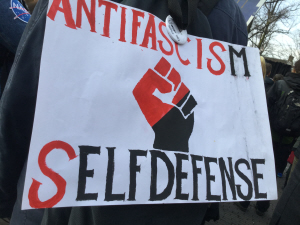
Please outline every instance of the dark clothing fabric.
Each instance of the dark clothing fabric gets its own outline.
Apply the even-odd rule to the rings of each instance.
[[[266,212],[270,206],[270,201],[268,200],[264,201],[258,201],[256,204],[256,208],[261,212]]]
[[[11,5],[11,1],[9,0],[4,0],[0,1],[0,46],[2,46],[7,50],[14,54],[16,53],[19,42],[21,38],[23,32],[27,24],[23,21],[17,18],[12,9],[10,9]]]
[[[45,16],[41,18],[42,7],[34,13],[35,18],[29,22],[25,29],[16,54],[14,64],[10,72],[10,75],[6,85],[6,88],[2,96],[0,104],[0,212],[7,215],[5,217],[10,217],[17,194],[17,183],[25,161],[27,158],[31,135],[34,115],[37,89],[38,85],[39,69],[44,32]],[[48,5],[43,4],[45,8]],[[30,64],[28,60],[30,58]]]
[[[8,78],[9,72],[12,66],[14,59],[15,55],[4,47],[0,45],[0,99]]]
[[[220,0],[219,2],[212,11],[208,17],[208,19],[212,31],[213,39],[224,41],[235,44],[243,45],[246,46],[248,41],[248,36],[246,24],[245,19],[239,7],[234,0]]]
[[[197,208],[192,204],[174,204],[170,205],[145,205],[111,206],[89,207],[57,208],[46,209],[41,225],[77,225],[98,224],[113,225],[117,224],[124,225],[151,225],[149,224],[158,225],[183,225],[181,224],[197,225],[201,224],[202,220],[199,220],[199,215],[203,215],[203,213],[206,209],[206,204],[196,204]]]
[[[15,54],[22,34],[25,28],[26,23],[19,19],[14,17],[16,16],[10,8],[11,6],[11,1],[7,0],[2,0],[0,3],[0,98],[3,91],[11,68],[13,63]]]
[[[219,220],[220,215],[219,211],[219,207],[220,203],[211,203],[208,208],[206,212],[205,218],[205,222],[206,221],[214,220],[213,221]]]
[[[295,151],[295,158],[296,156],[299,160],[300,156],[300,148],[297,148]]]
[[[299,225],[300,221],[300,209],[299,205],[300,201],[300,163],[297,163],[296,167],[292,173],[290,178],[283,192],[281,197],[278,202],[273,213],[271,220],[270,225]]]
[[[292,150],[292,148],[294,144],[294,142],[293,142],[289,144],[284,144],[280,142],[273,141],[273,149],[274,153],[275,163],[276,174],[280,173],[284,173],[283,172],[287,164],[287,160]]]
[[[296,158],[297,157],[299,160],[300,156],[300,138],[299,136],[294,146],[293,147],[294,153]]]
[[[10,72],[12,66],[20,39],[26,25],[26,23],[19,19],[14,17],[15,16],[11,8],[11,1],[7,0],[1,0],[0,3],[0,99]],[[9,183],[6,189],[0,185],[0,218],[10,217],[14,202],[16,197],[12,198],[5,194],[7,190],[11,189]],[[0,179],[5,176],[8,180],[11,174],[9,170],[4,169],[6,163],[10,163],[13,167],[15,162],[8,162],[1,160],[1,158],[7,155],[11,154],[9,148],[5,148],[0,144]],[[5,124],[4,118],[0,115],[0,120]],[[3,130],[0,129],[0,137],[2,134]],[[14,186],[16,183],[18,177],[14,181]],[[14,196],[16,193],[16,185],[14,191]]]
[[[284,80],[288,85],[291,88],[296,91],[300,91],[300,74],[293,73],[289,73],[285,76]]]
[[[15,204],[14,207],[10,222],[10,225],[18,225],[22,224],[31,225],[36,225],[37,221],[41,221],[44,213],[44,209],[43,209],[21,210],[22,198],[25,180],[26,167],[26,163],[25,163],[21,173],[17,188],[17,199]]]
[[[273,129],[273,124],[277,118],[275,113],[277,110],[278,105],[283,105],[283,101],[285,93],[286,94],[294,88],[294,90],[300,90],[300,77],[298,74],[290,73],[283,79],[285,80],[280,80],[274,83],[267,93],[267,99],[270,118],[270,124]],[[295,142],[295,138],[286,136],[280,135],[276,130],[272,129],[272,134],[273,148],[275,161],[275,165],[276,173],[283,173],[286,166],[289,155]]]
[[[276,116],[277,108],[277,107],[283,105],[285,97],[286,94],[292,90],[296,91],[300,91],[300,74],[290,73],[288,73],[284,79],[285,80],[280,80],[274,83],[267,93],[267,100],[269,115],[270,123],[272,130],[272,136],[273,142],[280,142],[283,144],[289,144],[295,141],[294,137],[285,136],[281,135],[275,130],[273,129],[276,127],[275,123],[277,119],[277,114]]]
[[[265,89],[266,93],[267,93],[270,88],[271,88],[274,83],[274,82],[270,77],[266,76],[264,80]]]
[[[37,93],[41,55],[42,49],[48,0],[39,0],[28,25],[20,42],[15,61],[4,93],[0,105],[0,207],[4,208],[16,200],[16,190],[18,179],[27,157],[31,136]],[[43,224],[131,224],[200,224],[204,215],[208,204],[175,204],[173,205],[159,205],[119,206],[97,207],[79,207],[47,210],[44,217]],[[223,29],[224,35],[220,32],[216,32],[212,37],[219,40],[245,45],[247,44],[247,35],[241,31],[246,31],[246,24],[238,7],[229,8],[237,4],[232,0],[221,0],[216,9],[212,11],[213,15],[218,14],[218,20],[209,20],[219,24],[221,20],[227,27]],[[168,14],[167,1],[155,0],[149,1],[131,0],[117,1],[116,2],[139,8],[152,13],[164,20]],[[195,35],[203,37],[211,37],[209,31],[205,26],[209,24],[199,9],[198,9],[196,19],[188,29],[189,33]],[[212,28],[219,26],[211,23]],[[227,14],[232,11],[232,16]],[[230,36],[226,34],[233,32]],[[40,222],[36,220],[36,225]],[[30,57],[30,63],[27,61]],[[230,22],[225,22],[230,19]]]
[[[270,205],[270,201],[268,200],[264,201],[258,201],[257,200],[256,207],[260,212],[266,212],[268,209]],[[250,201],[243,201],[245,202],[240,202],[240,203],[244,208],[248,208],[250,204]]]
[[[296,91],[300,91],[300,74],[290,73],[288,73],[284,79],[285,80],[280,80],[274,83],[274,84],[269,90],[267,93],[267,97],[268,107],[271,108],[274,104],[274,103],[278,101],[282,101],[283,98],[282,97],[284,94],[288,92],[292,89]]]

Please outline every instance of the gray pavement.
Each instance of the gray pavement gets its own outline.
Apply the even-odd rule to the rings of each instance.
[[[255,207],[254,209],[255,202],[252,202],[246,212],[241,211],[239,208],[232,203],[221,203],[220,206],[220,220],[219,220],[215,222],[211,221],[212,222],[206,222],[205,225],[268,225],[272,216],[274,210],[277,203],[277,199],[276,201],[271,201],[271,203],[270,207],[266,213],[262,216],[258,216],[255,212]],[[277,178],[278,197],[281,198],[280,197],[282,193],[282,188],[285,181],[285,177],[281,178]],[[0,219],[0,225],[7,225],[9,224]]]

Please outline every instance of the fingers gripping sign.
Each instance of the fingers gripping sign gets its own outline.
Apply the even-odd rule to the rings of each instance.
[[[188,152],[188,141],[192,132],[194,124],[194,115],[193,110],[197,103],[192,95],[191,95],[189,90],[181,80],[181,76],[171,65],[166,59],[162,57],[153,70],[149,68],[133,90],[133,94],[140,107],[141,110],[147,121],[155,132],[155,138],[153,147],[157,149]]]

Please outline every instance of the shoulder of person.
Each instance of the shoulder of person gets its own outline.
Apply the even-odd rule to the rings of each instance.
[[[246,46],[248,40],[247,25],[244,17],[242,13],[240,8],[234,0],[219,0],[218,4],[214,8],[208,17],[211,27],[214,39],[220,39],[227,42]]]

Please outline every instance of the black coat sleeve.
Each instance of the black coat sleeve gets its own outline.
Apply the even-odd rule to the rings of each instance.
[[[20,41],[17,51],[14,63],[10,72],[9,76],[0,104],[0,217],[10,217],[16,197],[17,191],[17,183],[22,169],[28,155],[34,116],[37,92],[41,56],[45,26],[46,13],[48,0],[40,0],[37,5]]]
[[[271,86],[267,92],[266,98],[267,96],[267,101],[268,107],[272,107],[275,103],[280,97],[280,93],[278,92],[280,92],[279,88],[280,88],[279,82],[280,81],[276,82]]]

